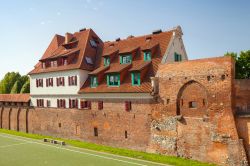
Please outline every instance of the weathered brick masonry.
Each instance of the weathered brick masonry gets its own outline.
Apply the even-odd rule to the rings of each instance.
[[[159,92],[151,101],[141,100],[132,100],[132,111],[126,112],[124,108],[124,100],[119,99],[109,100],[104,100],[103,110],[97,110],[98,102],[93,100],[91,110],[66,109],[46,108],[34,108],[11,106],[3,106],[0,110],[0,127],[8,129],[74,139],[92,142],[118,147],[127,148],[188,158],[225,165],[248,165],[245,150],[249,151],[249,131],[250,118],[239,113],[239,110],[247,112],[249,97],[249,82],[238,80],[234,81],[234,63],[232,59],[228,58],[213,58],[161,65],[157,74]],[[94,135],[94,128],[98,129],[98,137]]]
[[[250,139],[249,141],[250,135],[250,80],[235,80],[235,89],[236,97],[235,95],[236,105],[236,110],[237,118],[236,118],[239,137],[243,139],[244,141],[245,148],[248,155],[248,161],[250,158]]]
[[[242,141],[238,135],[234,115],[234,61],[230,58],[214,58],[212,59],[204,59],[164,65],[160,66],[158,73],[159,81],[159,103],[158,107],[153,107],[152,115],[153,120],[151,128],[151,136],[150,151],[180,156],[194,159],[204,161],[217,163],[225,165],[247,165],[245,152]],[[196,108],[192,108],[194,104]]]

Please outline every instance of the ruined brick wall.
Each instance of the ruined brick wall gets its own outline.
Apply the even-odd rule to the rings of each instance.
[[[239,114],[239,112],[244,113],[250,113],[250,79],[238,79],[236,80],[235,81],[235,102],[236,110]]]
[[[185,62],[161,65],[158,72],[159,82],[159,88],[160,92],[158,101],[162,103],[152,109],[154,110],[152,114],[153,122],[151,128],[152,132],[151,139],[151,145],[148,149],[148,151],[173,155],[226,165],[247,165],[246,157],[242,141],[238,136],[233,113],[233,102],[234,92],[233,94],[234,62],[230,57],[223,57],[221,58],[214,58],[189,61]]]
[[[236,118],[237,124],[236,122],[237,126],[239,137],[243,139],[244,144],[246,151],[248,155],[248,159],[250,159],[250,82],[249,78],[248,80],[241,79],[243,80],[235,80],[235,105],[237,120]]]

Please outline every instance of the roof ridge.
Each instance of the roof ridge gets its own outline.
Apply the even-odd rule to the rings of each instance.
[[[118,42],[124,41],[131,40],[135,39],[142,38],[149,36],[154,36],[159,35],[163,33],[169,33],[174,31],[177,29],[172,29],[170,30],[161,32],[160,34],[147,34],[143,35],[135,36],[132,38],[128,38],[120,39],[120,41]],[[110,44],[115,43],[118,41],[113,40],[115,41],[104,41],[105,44],[109,43]]]

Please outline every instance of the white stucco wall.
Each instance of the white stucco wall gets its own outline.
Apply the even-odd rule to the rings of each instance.
[[[36,99],[44,99],[44,103],[46,106],[46,100],[50,100],[51,102],[51,106],[56,108],[57,104],[57,99],[66,99],[66,104],[68,104],[68,100],[71,96],[73,100],[77,95],[78,97],[78,92],[83,84],[86,80],[88,76],[89,71],[82,70],[76,69],[78,70],[72,70],[55,72],[36,74],[34,74],[30,75],[30,86],[31,104],[32,106],[36,106]],[[77,76],[77,85],[75,86],[69,86],[68,83],[68,76]],[[59,77],[64,77],[65,81],[65,86],[57,86],[56,83],[56,78],[58,78]],[[53,87],[46,87],[46,78],[53,78]],[[36,79],[43,79],[43,87],[36,87]]]
[[[69,99],[78,99],[78,107],[80,106],[80,102],[79,97],[81,95],[49,95],[51,96],[43,95],[35,95],[37,96],[32,96],[31,99],[31,106],[32,106],[36,107],[37,105],[37,99],[44,99],[44,107],[47,107],[47,100],[49,100],[51,105],[50,106],[50,107],[55,108],[57,108],[57,99],[65,99],[66,108],[69,108]]]

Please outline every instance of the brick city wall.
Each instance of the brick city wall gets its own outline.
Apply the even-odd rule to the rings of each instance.
[[[103,110],[98,110],[98,105],[97,101],[93,101],[91,110],[64,109],[48,108],[35,108],[8,106],[0,107],[0,127],[7,129],[74,139],[117,147],[127,148],[155,153],[178,156],[208,162],[217,163],[221,165],[247,165],[245,150],[249,150],[249,135],[250,118],[246,117],[239,117],[235,118],[239,109],[235,109],[239,105],[245,108],[245,104],[239,96],[244,96],[244,101],[247,101],[249,93],[242,89],[242,84],[238,79],[234,84],[234,62],[230,57],[223,58],[215,58],[160,65],[158,74],[159,80],[159,94],[152,102],[140,100],[132,101],[132,111],[126,112],[123,100],[104,100]],[[98,128],[98,137],[94,135],[94,128]],[[243,83],[247,87],[248,83]],[[125,136],[127,130],[127,139]],[[245,146],[244,150],[243,142]]]
[[[158,71],[159,83],[159,96],[158,100],[160,103],[157,108],[153,108],[152,118],[153,122],[151,126],[151,136],[152,142],[149,151],[179,156],[192,159],[226,165],[247,165],[247,161],[245,151],[243,146],[243,142],[238,135],[235,121],[233,108],[234,100],[234,85],[233,81],[234,75],[234,61],[229,57],[215,58],[189,61],[185,62],[169,64],[160,66]]]
[[[17,130],[18,126],[20,131],[27,131],[30,133],[43,134],[58,137],[74,139],[117,147],[134,149],[137,150],[145,151],[149,144],[150,134],[151,112],[150,110],[151,106],[141,101],[132,101],[132,109],[129,113],[125,111],[125,101],[120,100],[116,102],[112,101],[104,101],[103,110],[98,110],[98,101],[92,101],[92,106],[91,110],[66,109],[46,108],[37,108],[21,109],[14,107],[2,107],[0,120],[3,128],[13,130]],[[97,128],[98,132],[98,136],[94,136],[94,128]],[[18,118],[20,122],[16,122]]]

